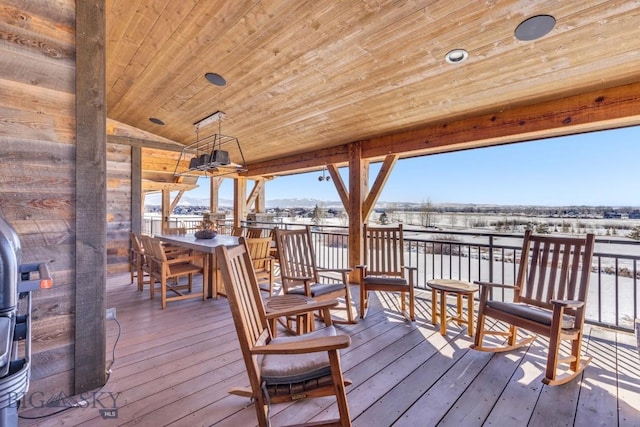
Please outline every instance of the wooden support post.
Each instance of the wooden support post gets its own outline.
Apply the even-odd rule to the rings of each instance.
[[[373,210],[378,199],[390,175],[393,168],[399,157],[396,153],[396,155],[391,154],[386,156],[382,166],[368,195],[366,195],[366,199],[363,206],[363,220],[367,222],[370,215]]]
[[[162,212],[161,226],[161,230],[164,230],[169,227],[168,221],[171,214],[170,194],[170,190],[162,190],[162,202],[161,206]]]
[[[261,182],[264,184],[260,187],[255,204],[255,208],[254,208],[256,213],[262,213],[266,212],[266,186],[264,181]]]
[[[76,204],[75,233],[76,241],[74,331],[75,336],[74,373],[74,392],[78,394],[103,386],[106,379],[106,326],[105,322],[106,274],[106,83],[105,29],[106,25],[104,0],[76,2],[76,147]]]
[[[246,183],[247,179],[242,177],[234,178],[234,220],[233,227],[240,227],[243,220],[246,219]]]
[[[178,194],[176,195],[171,203],[169,213],[169,215],[174,211],[185,192],[185,190],[179,190]]]
[[[363,202],[368,189],[368,170],[369,162],[361,158],[361,144],[357,142],[350,145],[349,154],[349,206],[348,210],[349,220],[349,266],[361,265],[363,261],[363,225],[364,219],[362,215],[363,211]],[[359,282],[359,269],[355,269],[350,276],[350,282]]]
[[[246,201],[244,210],[245,214],[249,212],[251,206],[254,206],[254,212],[261,212],[258,205],[259,201],[259,196],[261,193],[264,194],[265,180],[256,180],[253,188],[249,196]]]
[[[144,203],[142,189],[142,159],[141,148],[133,146],[131,148],[131,214],[131,231],[135,233],[142,233],[142,228],[143,209]]]
[[[212,176],[210,179],[210,213],[214,215],[218,213],[219,207],[219,190],[221,185],[223,181],[223,177],[216,177]]]

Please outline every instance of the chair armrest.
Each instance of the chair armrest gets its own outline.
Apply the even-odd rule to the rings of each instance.
[[[348,273],[352,271],[354,269],[350,268],[316,268],[316,270],[318,273],[323,272],[331,272],[344,273]]]
[[[419,267],[413,266],[403,266],[404,269],[411,270],[416,270],[417,272],[418,268]]]
[[[296,281],[300,281],[304,282],[313,281],[314,279],[313,277],[301,276],[289,276],[281,275],[281,279],[291,280]]]
[[[509,285],[496,283],[479,281],[474,281],[474,284],[481,286],[495,288],[500,288],[511,289],[515,290],[519,289],[519,286]]]
[[[267,319],[294,315],[322,309],[334,307],[338,305],[338,300],[334,299],[320,302],[311,302],[307,304],[302,304],[289,308],[275,311],[271,311],[266,314]]]
[[[561,300],[553,299],[549,302],[555,306],[558,306],[572,308],[578,308],[584,306],[584,301],[574,300]]]
[[[285,343],[269,344],[265,346],[254,347],[250,352],[254,354],[301,354],[325,351],[336,350],[346,348],[350,345],[352,339],[347,335],[332,336],[317,338],[303,339]]]
[[[193,261],[201,259],[203,259],[207,256],[203,254],[204,255],[200,255],[182,256],[177,258],[173,258],[169,259],[166,261],[168,265],[179,264],[184,263],[188,261]]]

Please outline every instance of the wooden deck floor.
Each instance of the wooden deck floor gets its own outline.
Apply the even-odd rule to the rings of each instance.
[[[595,358],[579,380],[560,387],[544,386],[541,381],[545,363],[544,340],[539,337],[530,348],[504,354],[488,354],[468,349],[470,342],[465,329],[450,324],[447,336],[441,336],[436,326],[430,324],[430,294],[425,292],[418,295],[418,322],[408,324],[393,310],[395,299],[385,294],[379,295],[367,318],[355,325],[337,327],[352,336],[352,345],[341,354],[345,376],[354,383],[346,389],[354,426],[525,426],[625,426],[640,425],[640,364],[634,336],[587,326],[585,348]],[[101,426],[131,425],[152,426],[253,426],[256,422],[253,406],[245,399],[226,394],[229,387],[249,385],[226,300],[190,300],[171,303],[166,310],[161,311],[159,300],[151,301],[128,282],[128,273],[109,278],[108,307],[115,306],[122,330],[115,352],[116,357],[111,377],[102,392],[101,405],[117,407],[117,419],[103,419],[95,402],[37,421],[21,419],[20,426]],[[323,398],[272,407],[272,425],[290,424],[328,418],[337,413],[333,398]],[[111,360],[111,349],[117,335],[117,325],[110,320],[107,361]]]

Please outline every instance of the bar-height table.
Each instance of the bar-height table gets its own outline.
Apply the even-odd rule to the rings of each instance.
[[[218,295],[226,295],[222,291],[222,287],[218,286],[219,282],[218,277],[217,258],[215,252],[215,247],[223,245],[228,247],[237,246],[239,243],[238,238],[233,236],[217,234],[213,239],[196,239],[192,233],[185,235],[154,235],[160,240],[174,245],[191,249],[209,254],[209,271],[208,296],[217,298]]]

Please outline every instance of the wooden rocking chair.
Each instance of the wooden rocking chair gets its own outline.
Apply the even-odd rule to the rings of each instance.
[[[591,357],[581,358],[581,347],[585,314],[585,306],[587,298],[595,236],[589,233],[586,238],[542,236],[534,236],[528,230],[525,235],[516,282],[514,286],[481,282],[475,282],[481,286],[477,330],[474,345],[470,346],[476,350],[496,352],[508,351],[531,343],[536,336],[528,336],[517,343],[517,328],[520,327],[537,334],[549,337],[550,343],[545,376],[542,381],[546,384],[553,385],[564,384],[577,376],[590,363]],[[504,302],[490,299],[489,290],[495,287],[513,289],[513,302]],[[484,329],[487,316],[510,324],[508,331]],[[485,335],[507,336],[506,346],[486,346],[483,342]],[[568,357],[560,358],[560,344],[566,340],[571,341],[571,351]],[[559,364],[568,364],[568,369],[558,375]]]
[[[363,229],[364,241],[364,265],[356,266],[361,270],[360,279],[360,318],[365,317],[369,304],[368,291],[385,291],[396,292],[400,293],[401,310],[406,319],[415,321],[414,275],[417,268],[404,265],[404,244],[402,223],[396,227],[369,227],[365,224]],[[407,301],[409,309],[407,313]]]
[[[348,274],[352,269],[325,269],[316,267],[316,260],[310,227],[308,226],[303,229],[284,230],[279,228],[275,229],[276,244],[279,261],[281,282],[284,294],[298,294],[313,298],[318,301],[324,301],[343,297],[345,304],[340,309],[346,310],[346,320],[333,318],[333,323],[356,323],[351,296],[348,278]],[[332,274],[340,274],[339,282],[324,283],[319,280],[321,275]]]
[[[351,426],[345,388],[350,382],[343,379],[340,362],[339,350],[350,346],[350,336],[338,335],[330,319],[329,307],[337,302],[312,303],[269,314],[276,317],[296,315],[312,310],[323,309],[328,326],[306,335],[272,338],[253,267],[246,245],[242,243],[230,249],[223,246],[216,247],[218,261],[250,382],[250,388],[233,388],[229,393],[250,398],[254,401],[259,426],[269,426],[269,405],[307,398],[335,395],[340,416],[339,420],[331,420],[327,425]]]

